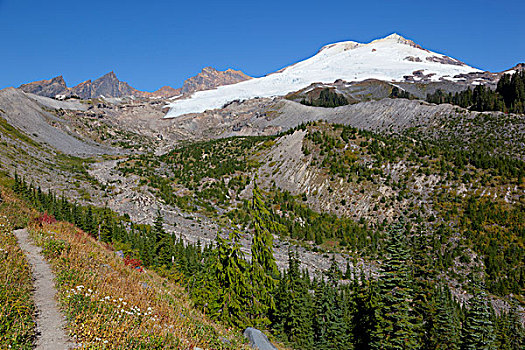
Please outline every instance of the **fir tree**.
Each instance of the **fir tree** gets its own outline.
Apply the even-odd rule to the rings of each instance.
[[[431,333],[434,326],[435,318],[437,309],[441,307],[439,303],[436,304],[435,289],[434,284],[435,276],[433,260],[432,254],[429,254],[431,248],[430,236],[424,232],[420,231],[412,237],[411,245],[412,247],[412,252],[411,256],[412,266],[414,298],[413,301],[414,311],[416,318],[418,330],[421,335],[421,345],[427,348],[433,348],[430,344]]]
[[[525,329],[522,322],[522,316],[519,311],[518,306],[516,302],[512,302],[512,306],[508,314],[501,316],[505,320],[504,324],[505,324],[503,331],[501,334],[498,349],[504,350],[505,349],[514,350],[523,349],[525,346]]]
[[[308,280],[302,276],[299,267],[299,259],[291,252],[289,252],[288,266],[288,270],[279,283],[276,294],[276,309],[272,315],[272,320],[274,325],[274,329],[296,348],[303,349],[311,349],[314,343],[313,324],[313,301],[308,289],[309,277],[307,276]]]
[[[210,303],[210,312],[211,316],[235,327],[242,328],[251,325],[247,310],[248,306],[246,302],[251,294],[251,286],[249,282],[249,268],[240,249],[239,236],[239,232],[230,232],[228,240],[226,240],[217,235],[217,256],[212,271],[216,274],[218,289],[214,299]]]
[[[346,306],[354,310],[352,317],[351,331],[353,338],[355,349],[370,349],[372,341],[372,332],[378,323],[379,315],[379,302],[380,296],[377,290],[377,283],[366,279],[362,271],[358,278],[354,279],[351,286],[352,293],[351,304],[352,305]]]
[[[346,334],[340,297],[336,289],[331,283],[327,284],[321,280],[317,286],[315,311],[316,313],[314,320],[315,344],[315,348],[320,350],[339,349],[343,349],[347,343],[347,334]]]
[[[389,229],[388,233],[386,250],[387,255],[382,265],[382,271],[379,279],[380,303],[377,313],[377,324],[372,334],[372,339],[371,348],[384,350],[389,349],[419,349],[419,341],[418,336],[415,330],[416,323],[412,314],[411,302],[413,298],[412,282],[410,272],[408,265],[410,258],[409,252],[406,247],[405,238],[405,231],[402,222],[398,222]]]
[[[189,292],[192,297],[192,299],[196,305],[207,311],[210,307],[210,302],[216,298],[216,294],[219,290],[218,280],[214,270],[217,259],[217,250],[210,246],[204,248],[202,255],[202,263],[198,269],[191,274],[188,285]]]
[[[94,235],[95,234],[97,229],[93,213],[92,207],[90,205],[87,210],[85,220],[84,219],[85,226],[84,230],[92,235]]]
[[[481,282],[474,280],[474,292],[473,296],[468,302],[468,309],[462,331],[462,350],[492,350],[496,349],[494,345],[495,337],[493,325],[491,318],[491,313],[488,298]]]
[[[273,239],[272,232],[275,228],[275,223],[272,219],[270,212],[266,207],[259,190],[255,183],[253,194],[252,211],[254,230],[251,251],[252,255],[251,270],[252,290],[253,294],[252,299],[252,317],[255,325],[265,325],[269,323],[267,315],[275,309],[275,303],[273,299],[273,292],[277,283],[276,276],[278,276],[278,272],[273,253]]]
[[[436,290],[436,299],[437,309],[434,321],[432,327],[429,331],[428,349],[445,350],[460,350],[460,322],[451,296],[447,286],[439,286]]]
[[[155,243],[155,264],[158,266],[166,265],[164,266],[171,266],[172,258],[172,251],[174,243],[172,237],[164,228],[164,220],[160,212],[158,212],[151,233],[151,238]]]
[[[113,235],[113,218],[111,214],[111,212],[108,208],[104,208],[102,216],[99,231],[100,229],[100,240],[104,242],[111,242]],[[73,207],[74,211],[73,215],[75,219],[76,217],[78,212],[78,208],[75,204]]]

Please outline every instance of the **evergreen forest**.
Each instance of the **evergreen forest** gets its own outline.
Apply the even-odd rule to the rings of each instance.
[[[469,276],[468,289],[472,296],[465,304],[458,303],[447,286],[438,276],[439,271],[431,256],[425,253],[433,241],[425,232],[410,233],[409,225],[402,217],[384,228],[384,246],[382,267],[375,271],[359,268],[341,270],[335,259],[323,276],[312,276],[303,268],[293,248],[289,251],[288,266],[282,271],[278,270],[272,252],[272,238],[280,226],[257,185],[253,190],[253,198],[248,209],[253,232],[250,261],[246,259],[238,243],[241,232],[234,230],[218,234],[215,245],[187,244],[166,233],[161,215],[157,217],[153,225],[138,225],[108,209],[79,205],[51,192],[45,192],[16,175],[13,189],[39,210],[50,214],[60,220],[71,222],[99,239],[112,245],[115,250],[122,250],[128,259],[140,259],[139,263],[185,286],[192,297],[194,303],[211,317],[233,327],[242,328],[253,326],[268,330],[284,344],[299,349],[523,349],[525,335],[518,303],[512,304],[507,312],[496,314],[491,306],[481,271],[472,271]]]

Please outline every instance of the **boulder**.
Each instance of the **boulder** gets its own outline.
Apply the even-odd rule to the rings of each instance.
[[[242,334],[249,340],[250,344],[254,349],[265,350],[277,350],[277,348],[270,342],[265,334],[259,330],[251,327],[248,327]]]

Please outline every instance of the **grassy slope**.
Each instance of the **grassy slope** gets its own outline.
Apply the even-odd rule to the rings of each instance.
[[[4,178],[0,178],[1,185],[0,190],[2,201],[0,205],[0,348],[5,349],[9,346],[13,349],[32,349],[32,344],[35,334],[33,317],[34,305],[32,298],[32,289],[31,270],[23,253],[20,249],[12,230],[24,224],[24,219],[30,215],[31,211],[24,203],[13,196],[12,192],[3,187],[6,183]]]
[[[193,308],[185,292],[181,287],[162,278],[150,270],[144,273],[131,269],[107,247],[72,225],[60,222],[51,224],[35,224],[30,218],[36,215],[25,203],[14,196],[9,188],[12,182],[0,174],[0,185],[4,201],[0,207],[3,220],[12,219],[7,231],[0,227],[2,248],[15,258],[0,258],[0,292],[2,316],[6,313],[9,317],[0,318],[0,347],[15,344],[13,339],[17,339],[18,348],[29,348],[34,334],[33,330],[30,270],[12,234],[11,227],[23,227],[29,222],[31,232],[36,242],[43,247],[43,253],[51,264],[56,275],[59,304],[67,316],[69,332],[74,338],[85,349],[192,349],[197,347],[207,349],[240,349],[246,346],[240,335],[215,324]]]

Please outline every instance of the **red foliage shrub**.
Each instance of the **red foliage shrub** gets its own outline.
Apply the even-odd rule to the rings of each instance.
[[[142,271],[142,261],[139,259],[129,258],[131,257],[127,256],[124,259],[124,264],[127,266],[129,266],[134,269],[138,269],[138,270]]]
[[[35,222],[38,224],[43,225],[44,223],[47,224],[53,224],[57,222],[57,220],[53,217],[55,216],[50,215],[47,213],[43,213],[43,214],[36,218],[35,217]]]

